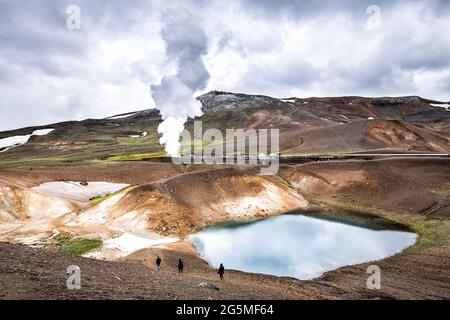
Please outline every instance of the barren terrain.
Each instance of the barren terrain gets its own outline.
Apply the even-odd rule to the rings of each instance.
[[[141,250],[116,261],[100,261],[93,259],[74,257],[41,249],[1,243],[2,255],[0,277],[4,298],[149,298],[153,299],[212,298],[327,299],[386,298],[406,299],[427,298],[450,298],[450,270],[448,253],[450,248],[448,210],[449,201],[448,184],[450,173],[449,159],[386,159],[373,161],[333,161],[295,165],[285,165],[280,172],[279,185],[285,185],[284,180],[309,203],[303,210],[329,212],[329,218],[352,220],[356,223],[367,220],[363,213],[401,223],[419,234],[419,243],[399,255],[377,262],[383,273],[382,290],[368,290],[365,285],[367,264],[346,267],[330,272],[315,280],[307,281],[233,271],[227,271],[225,283],[218,281],[216,272],[210,268],[186,242],[167,244]],[[195,183],[198,199],[180,197],[173,191],[168,193],[175,200],[185,204],[190,201],[190,206],[200,203],[200,209],[209,198],[209,186],[202,189],[202,185],[225,177],[221,171],[202,172]],[[70,291],[65,288],[65,270],[69,264],[79,265],[83,271],[83,286],[81,291]],[[164,180],[171,188],[178,188],[185,182],[190,183],[193,177],[180,173],[177,179]],[[42,180],[42,172],[34,170],[23,174],[28,183],[34,184]],[[186,272],[182,277],[176,273],[175,266],[179,256],[186,261]],[[153,270],[154,260],[159,253],[165,263],[160,273]],[[73,178],[71,170],[60,170],[58,179]],[[237,188],[241,182],[231,180],[227,188]],[[200,219],[190,221],[201,226],[204,222]],[[129,197],[140,196],[148,187]],[[248,167],[248,172],[238,174],[250,175],[254,169]],[[20,181],[20,171],[15,171],[14,176]],[[118,171],[116,167],[111,171],[111,177]],[[179,215],[184,213],[174,210],[172,214]],[[6,179],[13,172],[8,172],[2,179]],[[131,183],[134,178],[131,174],[128,178]],[[417,202],[404,200],[418,198]],[[138,169],[135,173],[137,180],[139,173]],[[205,175],[209,175],[207,179],[201,179]],[[83,174],[79,167],[77,173]]]
[[[380,98],[347,97],[329,98],[278,98],[213,91],[198,98],[203,103],[203,128],[280,129],[280,170],[276,176],[261,176],[259,165],[176,165],[168,158],[159,142],[157,127],[161,119],[157,110],[149,110],[106,118],[67,122],[0,132],[0,297],[16,299],[113,299],[117,298],[156,299],[414,299],[450,299],[450,130],[450,114],[447,109],[435,106],[443,103],[416,97]],[[371,227],[375,224],[418,233],[418,243],[399,254],[379,261],[340,268],[311,281],[227,270],[225,282],[218,281],[218,275],[183,238],[205,227],[224,221],[272,216],[295,211],[326,219]],[[66,289],[66,268],[71,265],[79,265],[82,272],[82,289],[73,291]],[[367,266],[374,263],[382,269],[382,290],[366,289]],[[186,273],[179,276],[174,267],[180,256],[185,261]],[[163,258],[162,271],[156,272],[153,265],[157,255]],[[204,147],[213,141],[201,141]],[[192,131],[192,120],[186,127]]]

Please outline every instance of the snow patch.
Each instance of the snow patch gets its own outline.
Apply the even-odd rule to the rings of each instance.
[[[171,237],[163,237],[156,234],[153,238],[142,237],[130,233],[126,233],[118,237],[108,240],[104,242],[104,247],[108,249],[118,250],[124,252],[131,253],[138,250],[150,247],[155,245],[171,243],[179,241],[179,239]]]
[[[32,135],[43,136],[44,136],[50,133],[56,129],[41,129],[39,130],[35,130],[32,134]]]
[[[31,136],[30,135],[26,135],[24,136],[16,136],[0,139],[0,148],[11,147],[24,144],[28,141]]]
[[[0,152],[4,152],[10,149],[10,148],[22,145],[28,142],[31,137],[31,136],[35,135],[36,136],[42,136],[46,135],[51,132],[55,130],[53,129],[39,129],[41,130],[36,130],[30,135],[26,135],[14,136],[0,139],[0,148],[7,148],[4,150],[0,151]]]
[[[106,119],[111,120],[122,119],[130,117],[135,114],[137,113],[135,112],[133,113],[129,113],[127,114],[114,116],[106,118]]]
[[[32,188],[32,190],[77,201],[86,202],[95,197],[99,197],[107,195],[115,192],[129,186],[129,184],[118,183],[100,182],[88,182],[87,185],[82,185],[81,183],[68,181],[69,182],[56,181],[54,182],[48,182],[44,183]]]
[[[374,118],[373,117],[369,117],[366,119],[370,120],[374,120]]]
[[[139,135],[129,135],[130,138],[134,138],[145,137],[149,134],[147,133],[149,132],[145,131],[143,132]]]
[[[447,111],[450,111],[450,104],[436,104],[430,103],[431,106],[436,107],[443,108]]]

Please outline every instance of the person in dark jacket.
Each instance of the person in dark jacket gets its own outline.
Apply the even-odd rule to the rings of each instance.
[[[183,266],[183,262],[180,258],[178,264],[178,271],[179,273],[183,273],[184,265]]]
[[[162,261],[160,257],[158,256],[156,260],[156,266],[158,271],[160,270],[161,264]]]
[[[220,277],[221,282],[223,279],[224,281],[224,275],[225,269],[223,265],[223,263],[221,263],[219,268],[218,273]]]

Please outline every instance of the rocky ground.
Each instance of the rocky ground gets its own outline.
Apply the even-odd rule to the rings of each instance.
[[[231,271],[227,271],[225,282],[219,282],[217,272],[211,269],[188,244],[181,242],[141,250],[117,261],[105,261],[71,256],[61,253],[14,244],[0,243],[0,285],[2,298],[21,299],[29,298],[34,299],[113,299],[117,298],[134,299],[358,299],[450,299],[450,242],[449,195],[450,168],[448,159],[390,159],[367,161],[324,161],[316,163],[297,164],[293,163],[283,165],[279,177],[275,177],[270,181],[301,194],[308,203],[306,210],[326,212],[337,220],[341,214],[352,215],[360,224],[361,212],[402,224],[419,234],[419,242],[402,253],[375,263],[382,269],[382,290],[367,290],[366,285],[368,263],[341,268],[310,281],[301,281],[290,278]],[[192,176],[184,174],[187,169],[191,173],[201,169],[193,167],[184,168],[166,164],[156,164],[157,170],[141,170],[149,167],[149,163],[134,163],[121,166],[95,168],[91,167],[64,168],[60,170],[44,169],[5,171],[0,174],[0,181],[11,183],[24,188],[40,182],[65,179],[78,181],[83,179],[130,183],[148,182],[178,176],[167,185],[175,190],[168,192],[174,200],[200,207],[204,206],[210,186],[206,181],[213,176],[219,182],[228,175],[215,173],[210,175],[203,173],[195,177],[197,191],[206,197],[183,198],[176,190],[192,185]],[[73,291],[66,288],[66,270],[69,265],[79,265],[82,273],[82,289]],[[180,256],[186,263],[186,273],[179,276],[175,269],[176,262]],[[158,254],[163,258],[163,268],[160,273],[154,270],[153,262]],[[245,174],[253,174],[254,168],[246,168]],[[226,182],[227,189],[233,186],[231,182]],[[254,193],[260,191],[256,183]]]
[[[450,194],[450,161],[447,154],[450,150],[450,114],[446,103],[413,96],[377,98],[352,97],[294,98],[281,99],[265,96],[213,91],[199,97],[205,114],[195,119],[202,121],[203,129],[279,129],[281,164],[278,176],[262,177],[258,166],[220,165],[175,165],[166,157],[157,128],[162,118],[157,110],[145,110],[115,117],[67,122],[0,132],[0,241],[16,244],[0,243],[0,294],[5,298],[23,299],[28,298],[153,298],[157,299],[260,298],[286,299],[423,298],[449,298]],[[226,283],[217,282],[217,274],[184,242],[110,256],[102,250],[96,257],[115,259],[120,257],[120,261],[104,261],[75,257],[47,250],[22,246],[17,243],[51,247],[60,241],[70,242],[67,235],[104,243],[111,237],[139,229],[179,239],[206,226],[225,220],[276,215],[291,210],[303,210],[312,215],[326,215],[328,219],[351,219],[352,223],[364,226],[369,219],[388,220],[419,234],[418,244],[400,254],[377,262],[382,271],[382,289],[378,291],[366,290],[366,264],[341,268],[312,281],[305,281],[232,271],[227,272]],[[43,182],[73,182],[84,185],[94,181],[125,184],[129,187],[96,199],[58,196],[56,192],[45,193],[35,187]],[[81,266],[83,286],[80,291],[67,291],[65,270],[71,263]],[[173,266],[181,254],[187,262],[187,273],[181,276],[170,267],[157,274],[152,268],[156,254],[162,255],[168,266]],[[24,136],[30,139],[19,145],[10,144]],[[193,133],[193,121],[189,121],[185,127]],[[210,145],[212,140],[202,140],[202,147]],[[378,156],[381,154],[400,154],[404,156]]]
[[[346,267],[328,273],[318,279],[310,281],[301,281],[290,278],[245,273],[237,271],[227,271],[225,281],[220,282],[215,270],[209,269],[205,262],[189,252],[169,249],[154,249],[138,254],[146,260],[134,261],[105,261],[71,256],[40,249],[4,243],[0,243],[0,285],[2,289],[0,295],[1,299],[424,299],[450,299],[450,283],[449,246],[424,250],[416,253],[407,252],[376,263],[381,269],[382,275],[381,290],[367,290],[366,285],[368,264]],[[81,270],[81,290],[68,290],[66,286],[67,277],[66,270],[71,265],[78,265]],[[180,275],[175,271],[177,257],[183,258],[186,263],[184,275]],[[159,272],[154,270],[152,265],[157,253],[163,258],[163,269]]]

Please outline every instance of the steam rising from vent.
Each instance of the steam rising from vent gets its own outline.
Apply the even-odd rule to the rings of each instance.
[[[168,75],[163,77],[160,84],[156,85],[151,85],[151,92],[157,108],[160,111],[163,121],[158,128],[158,132],[162,134],[160,141],[161,144],[165,144],[165,150],[171,156],[178,156],[180,145],[179,138],[184,129],[184,125],[189,118],[193,118],[202,115],[201,107],[201,103],[194,98],[194,93],[198,90],[204,89],[209,79],[209,74],[204,65],[201,56],[207,52],[207,37],[197,18],[188,15],[180,16],[180,12],[169,11],[167,15],[169,17],[164,23],[161,33],[162,37],[166,43],[166,53],[169,59],[177,63],[175,75]]]

